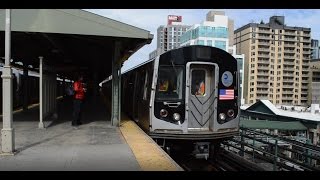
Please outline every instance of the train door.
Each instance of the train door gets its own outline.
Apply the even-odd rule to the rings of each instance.
[[[187,109],[188,131],[209,131],[213,129],[213,120],[216,115],[216,107],[217,101],[216,103],[217,91],[216,93],[217,85],[217,80],[218,74],[217,65],[213,63],[206,63],[194,62],[187,64],[187,79],[186,98],[188,102]]]

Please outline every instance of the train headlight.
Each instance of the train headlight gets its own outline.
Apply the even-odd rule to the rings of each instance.
[[[168,111],[164,109],[161,109],[160,112],[160,116],[163,117],[167,117],[168,113]]]
[[[225,120],[226,118],[226,114],[222,113],[219,114],[219,119],[221,120]]]
[[[173,114],[173,118],[175,121],[179,121],[181,117],[179,113],[175,113]]]
[[[229,109],[227,113],[228,116],[230,117],[234,117],[234,113],[235,114],[233,109]]]

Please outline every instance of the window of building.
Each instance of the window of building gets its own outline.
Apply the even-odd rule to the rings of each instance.
[[[251,70],[251,73],[254,73],[254,70]]]
[[[227,38],[228,36],[228,28],[222,27],[216,27],[213,29],[214,33],[214,37],[219,38]]]
[[[215,43],[215,47],[225,50],[226,50],[226,41],[220,41],[216,40]]]
[[[204,40],[198,40],[197,43],[199,45],[204,45]]]
[[[255,39],[252,39],[252,44],[256,43],[255,42]]]
[[[207,40],[207,46],[212,46],[212,40]]]

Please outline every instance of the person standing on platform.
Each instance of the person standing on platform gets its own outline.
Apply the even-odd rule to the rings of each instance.
[[[83,103],[85,96],[86,89],[83,86],[83,77],[84,76],[80,75],[77,80],[73,84],[74,95],[73,104],[73,115],[72,126],[76,127],[82,124],[81,119],[82,109]]]

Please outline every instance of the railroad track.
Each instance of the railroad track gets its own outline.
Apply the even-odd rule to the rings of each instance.
[[[256,164],[249,161],[231,152],[229,152],[223,149],[221,149],[221,151],[216,161],[219,165],[223,167],[229,171],[264,171],[264,169],[260,167]]]
[[[251,162],[248,161],[238,156],[231,152],[229,152],[223,149],[222,148],[219,152],[218,156],[213,160],[197,159],[193,158],[190,156],[184,158],[180,158],[180,162],[179,160],[177,161],[184,170],[189,171],[264,171],[264,169]]]

